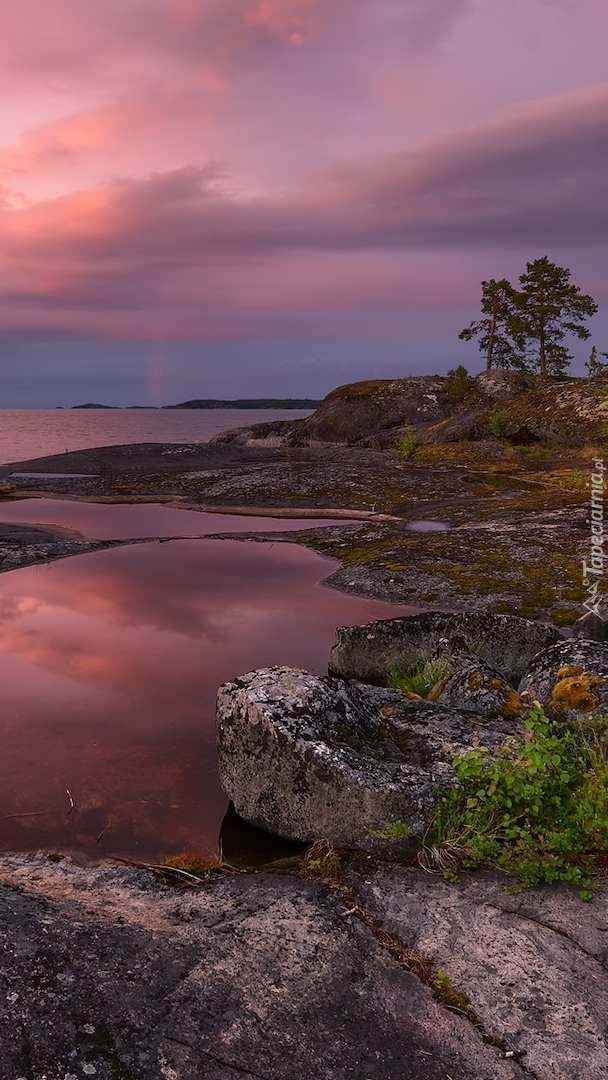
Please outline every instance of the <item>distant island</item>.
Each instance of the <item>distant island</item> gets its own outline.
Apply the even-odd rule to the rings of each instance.
[[[321,403],[321,399],[287,399],[263,398],[261,399],[237,399],[233,400],[215,399],[195,399],[173,405],[162,406],[161,409],[238,409],[245,410],[266,409],[301,410],[308,409],[315,410]],[[86,403],[70,407],[74,409],[120,409],[120,406],[112,406],[96,403]],[[129,406],[128,409],[154,409],[158,406]]]
[[[259,399],[237,399],[233,400],[213,399],[194,399],[179,404],[162,407],[168,409],[315,409],[321,404],[320,400],[293,398],[283,399],[267,398]]]

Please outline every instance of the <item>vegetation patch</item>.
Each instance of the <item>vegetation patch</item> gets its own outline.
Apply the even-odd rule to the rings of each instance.
[[[447,372],[447,376],[444,390],[452,400],[459,402],[464,398],[473,385],[474,380],[463,365],[459,365],[455,369],[451,369]]]
[[[398,456],[404,459],[408,459],[412,457],[416,449],[417,440],[416,431],[412,426],[408,426],[403,431],[397,441],[395,449]]]
[[[509,426],[509,413],[505,408],[492,412],[489,418],[489,426],[492,434],[499,438],[504,438],[508,432]]]
[[[433,698],[433,692],[444,686],[446,681],[452,673],[453,667],[449,659],[443,658],[434,659],[429,657],[422,657],[405,666],[393,664],[389,669],[387,685],[399,690],[407,696],[417,698]]]
[[[556,881],[569,881],[579,886],[582,898],[589,899],[593,893],[592,872],[594,857],[608,852],[608,719],[580,724],[564,724],[551,721],[537,702],[528,707],[524,736],[507,740],[503,746],[492,751],[479,744],[453,758],[457,785],[440,793],[435,820],[424,841],[419,860],[427,869],[442,871],[447,878],[456,879],[458,867],[498,869],[513,877],[523,888]]]
[[[218,877],[223,877],[240,871],[227,863],[220,857],[213,857],[209,858],[192,852],[183,852],[166,858],[159,864],[134,864],[150,870],[167,883],[182,886],[195,886]]]
[[[557,713],[573,710],[584,712],[589,712],[599,705],[599,698],[595,689],[606,682],[603,677],[593,674],[585,673],[581,666],[569,664],[560,668],[557,674],[550,704],[551,709]]]

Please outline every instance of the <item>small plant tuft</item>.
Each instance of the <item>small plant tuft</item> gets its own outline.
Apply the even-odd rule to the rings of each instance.
[[[420,698],[427,698],[435,688],[452,674],[452,665],[448,659],[432,659],[423,657],[405,666],[394,664],[390,666],[387,681],[388,685],[407,694],[412,694]]]
[[[461,401],[465,396],[473,384],[474,380],[463,365],[459,365],[457,368],[448,370],[445,388],[446,393],[455,401]]]
[[[339,854],[328,840],[318,840],[309,848],[305,852],[301,861],[301,876],[308,878],[310,877],[333,882],[339,881],[342,875],[343,867],[343,861]]]

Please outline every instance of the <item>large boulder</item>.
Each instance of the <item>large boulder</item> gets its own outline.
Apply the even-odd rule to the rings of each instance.
[[[548,648],[536,656],[520,682],[519,691],[528,693],[541,704],[550,716],[556,719],[571,719],[592,718],[608,714],[608,644],[584,639],[563,641]]]
[[[415,376],[403,379],[385,380],[367,380],[339,387],[328,394],[316,411],[302,423],[312,443],[357,444],[386,431],[396,431],[406,425],[418,426],[436,422],[449,415],[452,409],[445,393],[446,378],[438,376]]]
[[[491,748],[520,729],[517,719],[489,719],[432,702],[407,700],[398,690],[359,685],[282,666],[251,672],[223,685],[219,690],[217,708],[219,766],[222,785],[238,814],[251,824],[286,838],[308,842],[324,837],[337,846],[360,848],[370,852],[415,850],[433,815],[436,785],[454,782],[453,753],[470,747],[474,739]],[[406,836],[399,823],[404,823],[410,832]]]
[[[537,653],[564,639],[557,629],[514,616],[476,612],[453,614],[431,612],[423,614],[373,622],[365,625],[337,628],[337,641],[330,653],[329,674],[343,678],[356,679],[385,686],[393,669],[403,669],[442,650],[453,659],[455,670],[468,665],[475,659],[484,661],[513,686],[517,684]]]

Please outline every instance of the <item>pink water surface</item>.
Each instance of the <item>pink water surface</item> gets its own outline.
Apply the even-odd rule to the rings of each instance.
[[[134,504],[114,504],[47,498],[29,498],[0,503],[0,521],[34,524],[54,524],[75,529],[88,538],[107,539],[178,536],[188,536],[212,533],[272,531],[293,531],[338,523],[336,519],[318,518],[280,518],[203,512],[150,503]]]
[[[220,682],[257,667],[285,663],[324,674],[336,626],[407,613],[410,609],[348,596],[319,584],[336,564],[308,550],[286,543],[257,544],[228,540],[176,540],[166,544],[140,545],[85,555],[0,576],[0,714],[4,748],[0,760],[0,850],[80,849],[93,856],[110,853],[149,859],[185,849],[214,853],[227,802],[220,788],[216,767],[214,701]]]

